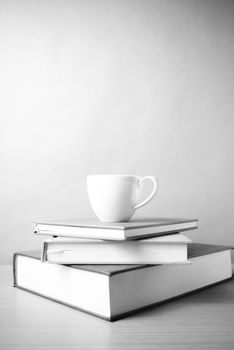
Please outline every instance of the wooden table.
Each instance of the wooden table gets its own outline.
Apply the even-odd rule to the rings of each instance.
[[[175,350],[206,349],[221,350],[234,349],[234,279],[182,298],[161,305],[154,308],[131,316],[122,320],[112,323],[105,321],[26,292],[12,287],[12,269],[8,266],[0,266],[0,350],[15,349],[19,350],[56,349],[74,349],[78,350],[89,349],[135,349],[143,350],[148,349],[171,349]]]

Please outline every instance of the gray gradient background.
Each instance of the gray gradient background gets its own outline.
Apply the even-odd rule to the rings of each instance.
[[[0,105],[1,225],[0,236],[1,240],[0,263],[10,263],[12,252],[40,247],[40,238],[32,236],[32,221],[38,219],[88,217],[93,215],[86,193],[86,175],[94,173],[127,173],[143,175],[155,175],[159,182],[159,190],[155,199],[147,206],[139,211],[139,215],[194,217],[200,218],[200,229],[189,234],[194,241],[234,245],[234,164],[233,160],[234,138],[234,76],[233,72],[234,52],[234,1],[218,0],[156,0],[152,1],[72,0],[53,1],[9,0],[0,2]]]

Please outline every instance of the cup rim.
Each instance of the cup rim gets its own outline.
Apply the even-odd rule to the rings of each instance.
[[[135,177],[133,178],[139,177],[138,175],[124,174],[94,174],[90,175],[87,175],[87,177]]]

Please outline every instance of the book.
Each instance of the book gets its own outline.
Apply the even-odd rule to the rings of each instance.
[[[34,234],[57,236],[79,238],[112,240],[126,240],[142,238],[177,232],[185,231],[197,228],[197,219],[160,218],[146,218],[144,219],[137,219],[127,222],[115,222],[111,223],[107,222],[102,222],[96,219],[81,219],[64,221],[46,222],[34,222]]]
[[[153,265],[60,265],[40,261],[40,251],[34,252],[22,252],[14,254],[14,286],[49,299],[110,321],[122,318],[130,314],[155,305],[225,280],[231,278],[232,274],[230,248],[219,246],[193,243],[188,245],[188,256],[191,261],[191,264]]]
[[[179,263],[183,263],[187,262],[187,245],[192,241],[181,233],[150,238],[142,240],[128,241],[121,241],[115,242],[111,241],[91,240],[64,238],[54,238],[48,239],[43,242],[42,257],[42,261],[47,261],[62,264],[156,264]]]

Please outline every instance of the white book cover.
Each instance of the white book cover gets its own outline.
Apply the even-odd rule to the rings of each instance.
[[[198,219],[167,218],[140,218],[131,220],[128,222],[102,222],[97,219],[76,219],[72,220],[42,221],[34,222],[34,233],[37,234],[44,235],[68,237],[93,239],[118,240],[125,240],[141,238],[152,236],[156,236],[176,232],[180,232],[198,228],[197,227]]]
[[[42,256],[42,260],[62,264],[156,264],[179,263],[187,263],[187,244],[191,243],[191,240],[182,234],[171,234],[158,237],[150,238],[142,240],[112,242],[108,241],[61,238],[56,238],[48,239],[43,242]]]
[[[232,269],[230,248],[226,247],[203,244],[193,244],[188,244],[188,256],[191,264],[153,265],[60,265],[40,261],[40,251],[32,252],[22,252],[14,254],[14,286],[60,303],[105,319],[109,321],[114,321],[124,317],[131,313],[145,309],[166,301],[225,280],[232,277]]]

